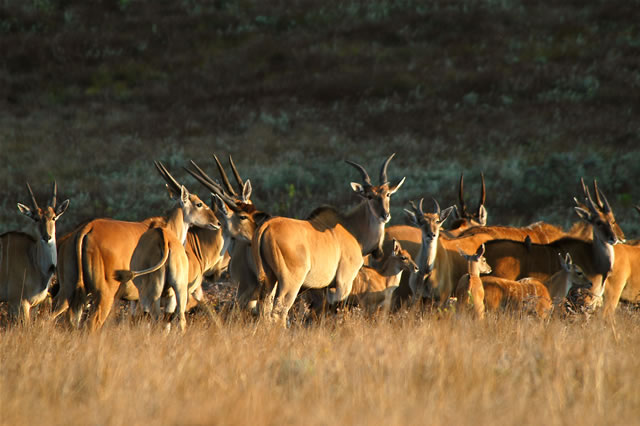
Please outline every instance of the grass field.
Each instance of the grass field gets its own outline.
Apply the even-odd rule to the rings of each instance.
[[[45,323],[2,330],[0,341],[0,424],[273,424],[510,424],[636,424],[640,410],[636,373],[640,366],[636,354],[640,341],[637,331],[637,315],[624,310],[618,313],[615,327],[594,318],[588,322],[580,318],[542,323],[533,318],[491,318],[480,324],[460,315],[445,318],[425,317],[409,313],[389,319],[368,320],[354,313],[307,328],[296,324],[287,330],[236,320],[225,324],[194,318],[185,334],[166,333],[155,327],[114,322],[98,333],[72,332]]]

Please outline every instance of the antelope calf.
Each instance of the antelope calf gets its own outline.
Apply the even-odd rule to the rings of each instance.
[[[395,238],[392,242],[391,252],[386,258],[381,266],[377,268],[364,265],[359,271],[353,282],[352,291],[345,301],[348,306],[361,306],[371,314],[381,307],[386,312],[390,308],[392,292],[397,288],[404,272],[410,274],[418,272],[418,268],[408,251],[402,248],[399,242]],[[311,308],[317,315],[325,304],[324,290],[311,290]]]
[[[491,273],[491,268],[483,255],[486,248],[483,243],[473,255],[468,255],[459,250],[461,255],[468,263],[468,273],[462,276],[458,282],[455,293],[458,303],[463,306],[471,304],[478,319],[484,319],[484,296],[485,298],[484,287],[479,274],[487,274]]]
[[[17,203],[20,213],[31,219],[31,225],[27,233],[19,232],[8,232],[0,235],[0,301],[8,302],[10,318],[15,321],[21,316],[26,324],[30,319],[30,308],[40,303],[46,299],[49,287],[57,266],[56,237],[55,223],[66,210],[69,204],[68,199],[56,206],[57,186],[54,181],[52,199],[44,209],[39,207],[28,183],[27,187],[31,200],[31,206]]]
[[[474,310],[480,319],[484,317],[484,309],[495,311],[501,308],[507,308],[535,313],[541,318],[546,319],[554,309],[562,303],[573,286],[591,288],[591,282],[586,276],[580,267],[572,262],[571,256],[567,253],[564,259],[558,252],[561,269],[544,281],[529,277],[515,281],[493,276],[479,276],[483,268],[482,261],[488,267],[483,256],[484,246],[473,256],[460,253],[469,263],[469,269],[468,278],[462,277],[458,285],[457,292],[458,300],[464,303],[472,301]]]

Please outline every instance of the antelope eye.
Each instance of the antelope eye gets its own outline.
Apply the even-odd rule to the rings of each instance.
[[[203,203],[200,202],[196,204],[197,209],[198,208],[202,208],[203,204]]]
[[[241,220],[245,220],[249,218],[245,215],[240,215],[237,217]]]
[[[401,260],[406,261],[407,259],[407,257],[405,256],[401,256]]]

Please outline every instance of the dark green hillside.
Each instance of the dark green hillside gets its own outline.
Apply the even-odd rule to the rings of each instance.
[[[245,178],[252,178],[255,203],[273,213],[300,216],[322,203],[353,203],[348,183],[359,175],[341,160],[348,158],[364,164],[375,177],[386,154],[399,153],[388,169],[394,179],[407,175],[406,183],[393,200],[394,223],[403,221],[401,211],[409,199],[436,197],[442,206],[454,203],[458,174],[465,172],[469,202],[475,204],[481,170],[486,176],[490,223],[523,224],[542,219],[566,226],[576,219],[571,198],[578,193],[580,176],[598,179],[628,237],[640,236],[640,218],[633,208],[640,200],[640,1],[519,1],[515,0],[383,1],[267,1],[7,0],[0,2],[0,146],[2,194],[0,201],[0,232],[23,225],[14,204],[26,198],[25,180],[43,197],[55,177],[62,195],[73,200],[59,227],[64,231],[84,219],[100,215],[139,220],[170,205],[151,161],[158,158],[202,196],[205,192],[180,169],[191,158],[214,174],[210,153],[232,154]]]

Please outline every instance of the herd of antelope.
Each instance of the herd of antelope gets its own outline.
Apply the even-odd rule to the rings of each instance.
[[[137,223],[99,217],[83,224],[56,240],[55,223],[69,207],[69,199],[57,204],[57,187],[54,182],[51,200],[42,208],[27,183],[31,205],[18,204],[19,212],[31,219],[31,227],[25,232],[8,232],[0,235],[0,301],[7,302],[10,320],[30,322],[30,309],[52,296],[52,318],[65,314],[70,326],[100,329],[117,301],[130,300],[136,317],[147,313],[156,320],[166,317],[176,321],[180,329],[186,328],[185,311],[203,301],[203,276],[218,275],[227,268],[231,282],[237,286],[236,308],[286,326],[289,311],[298,298],[304,297],[312,316],[341,305],[359,305],[370,313],[381,310],[387,312],[428,300],[441,307],[456,302],[460,311],[468,310],[481,321],[487,311],[528,312],[546,319],[562,303],[573,286],[588,289],[585,306],[592,309],[602,307],[603,316],[612,316],[620,300],[636,303],[640,297],[640,248],[626,241],[607,199],[594,180],[593,195],[582,180],[582,195],[574,199],[579,220],[568,232],[542,221],[526,227],[487,226],[484,176],[478,210],[468,211],[463,198],[463,176],[459,182],[458,204],[442,210],[434,198],[434,211],[426,211],[422,199],[404,211],[411,225],[385,226],[390,221],[390,197],[401,188],[404,178],[392,185],[386,173],[393,154],[382,163],[378,185],[374,185],[364,166],[347,160],[360,174],[361,183],[351,182],[351,188],[362,200],[348,211],[326,206],[318,207],[304,220],[273,216],[259,209],[251,202],[251,181],[244,182],[230,156],[229,160],[238,188],[234,188],[217,156],[213,155],[222,181],[213,180],[193,160],[186,170],[211,193],[210,206],[180,184],[160,162],[154,163],[176,205],[164,216],[154,216]]]

